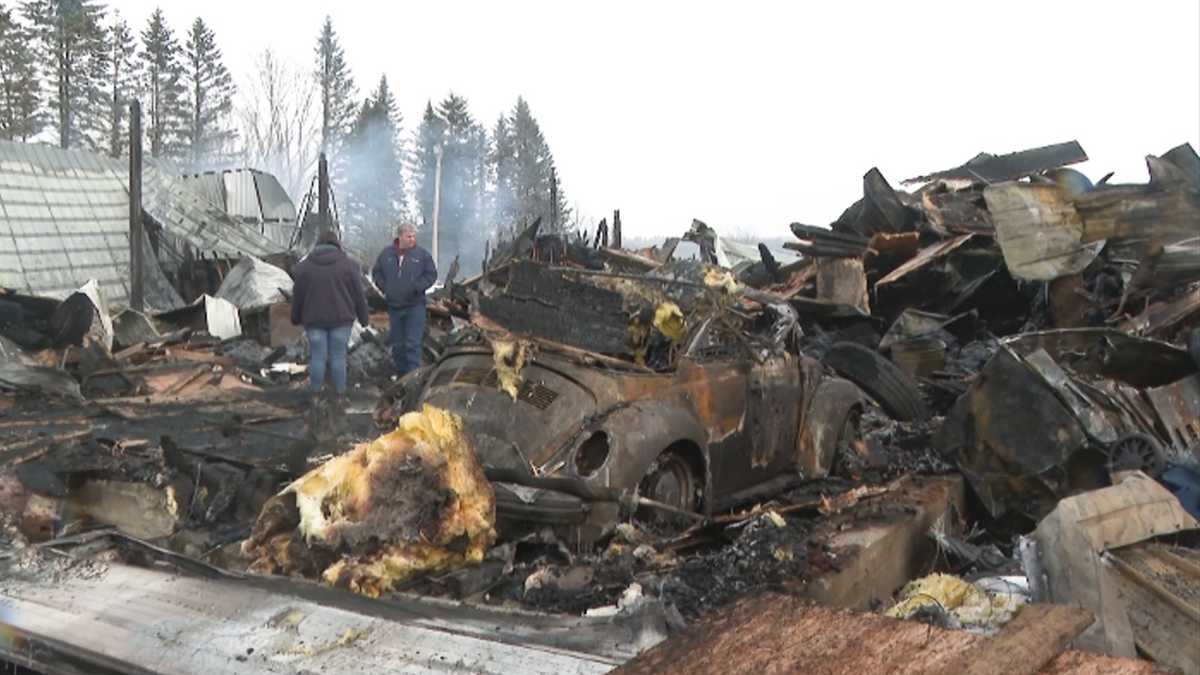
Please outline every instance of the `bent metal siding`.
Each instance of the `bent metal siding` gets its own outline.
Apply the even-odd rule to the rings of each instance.
[[[39,145],[0,141],[0,286],[37,296],[64,297],[90,279],[97,280],[110,307],[124,307],[129,297],[129,241],[128,168],[126,160]],[[262,257],[283,249],[255,230],[238,225],[220,206],[210,203],[164,163],[146,158],[143,179],[143,210],[167,231],[200,251],[233,257],[246,254]]]

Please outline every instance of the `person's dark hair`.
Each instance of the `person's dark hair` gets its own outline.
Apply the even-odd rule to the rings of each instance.
[[[317,243],[320,244],[325,244],[340,245],[339,239],[337,231],[331,228],[322,228],[318,236]]]

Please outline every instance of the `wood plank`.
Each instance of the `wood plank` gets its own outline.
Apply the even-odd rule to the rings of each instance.
[[[204,363],[220,365],[227,368],[234,366],[236,362],[233,358],[226,356],[221,356],[210,353],[200,352],[175,348],[166,350],[166,356],[170,358],[197,363]]]
[[[985,641],[977,648],[960,654],[955,661],[944,666],[939,672],[945,675],[1031,675],[1052,661],[1068,644],[1093,622],[1095,616],[1087,609],[1057,605],[1036,604],[1026,606],[995,636]]]
[[[132,345],[113,354],[114,361],[125,361],[129,360],[149,350],[146,342],[140,342],[139,343]]]
[[[198,366],[191,372],[179,378],[172,384],[161,392],[165,395],[172,395],[178,393],[210,371],[209,366]]]
[[[93,434],[93,430],[90,428],[63,433],[52,436],[40,436],[36,438],[12,444],[7,444],[0,452],[0,466],[12,466],[39,457],[56,445],[86,438]]]

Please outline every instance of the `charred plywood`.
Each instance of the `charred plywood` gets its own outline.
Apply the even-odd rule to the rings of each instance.
[[[1186,673],[1200,673],[1200,641],[1195,638],[1200,632],[1200,554],[1195,550],[1152,543],[1144,543],[1123,548],[1112,552],[1106,557],[1125,606],[1135,646],[1156,661]]]
[[[528,261],[522,261],[511,265],[507,284],[494,295],[480,297],[479,310],[484,317],[515,334],[535,336],[598,353],[623,354],[629,350],[628,315],[624,308],[624,297],[617,292],[570,279],[566,275]]]
[[[1056,185],[1013,183],[989,186],[983,193],[995,225],[996,235],[1010,273],[1016,277],[1028,280],[1047,280],[1080,272],[1094,260],[1103,244],[1085,242],[1082,220],[1069,199]]]
[[[910,273],[922,268],[943,257],[962,246],[975,235],[965,234],[938,243],[923,249],[914,257],[897,268],[876,282],[876,288],[894,283]]]
[[[936,188],[921,192],[922,207],[931,224],[948,232],[989,234],[995,229],[981,190],[977,188],[958,190],[948,190],[944,184],[938,184]]]
[[[1147,569],[1136,552],[1118,557],[1111,553],[1132,547],[1155,537],[1198,528],[1197,521],[1185,511],[1178,500],[1159,483],[1140,472],[1132,472],[1116,485],[1062,499],[1021,546],[1037,601],[1075,605],[1095,612],[1098,621],[1086,629],[1075,644],[1079,648],[1121,656],[1134,656],[1136,634],[1131,621],[1131,589],[1125,587],[1121,577],[1144,590],[1160,586],[1161,582],[1143,583]],[[1200,621],[1199,613],[1177,598],[1172,602],[1180,588],[1160,592],[1167,610],[1172,605],[1184,605],[1182,621],[1194,627],[1187,634],[1192,635]],[[1182,588],[1191,588],[1193,603],[1196,591],[1194,574],[1184,574]],[[1193,662],[1191,673],[1200,662]],[[1185,656],[1175,648],[1176,656]]]

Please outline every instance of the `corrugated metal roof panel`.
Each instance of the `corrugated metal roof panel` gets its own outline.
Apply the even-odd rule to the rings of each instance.
[[[0,258],[0,285],[35,295],[63,298],[91,278],[98,280],[108,303],[114,307],[123,307],[129,297],[129,270],[127,161],[76,151],[67,151],[46,146],[0,141],[0,246],[7,254]],[[253,228],[235,223],[223,210],[160,163],[147,158],[143,178],[143,210],[169,232],[199,249],[229,256],[249,254],[261,257],[284,249]]]
[[[207,173],[198,175],[186,176],[184,178],[186,182],[203,196],[214,204],[223,207],[226,203],[224,183],[220,174],[212,173]]]
[[[255,172],[255,178],[262,209],[263,220],[278,220],[295,221],[297,217],[295,206],[277,179],[271,174]]]
[[[246,170],[223,171],[222,176],[226,194],[226,211],[231,217],[257,222],[262,219],[262,215],[253,174]]]

